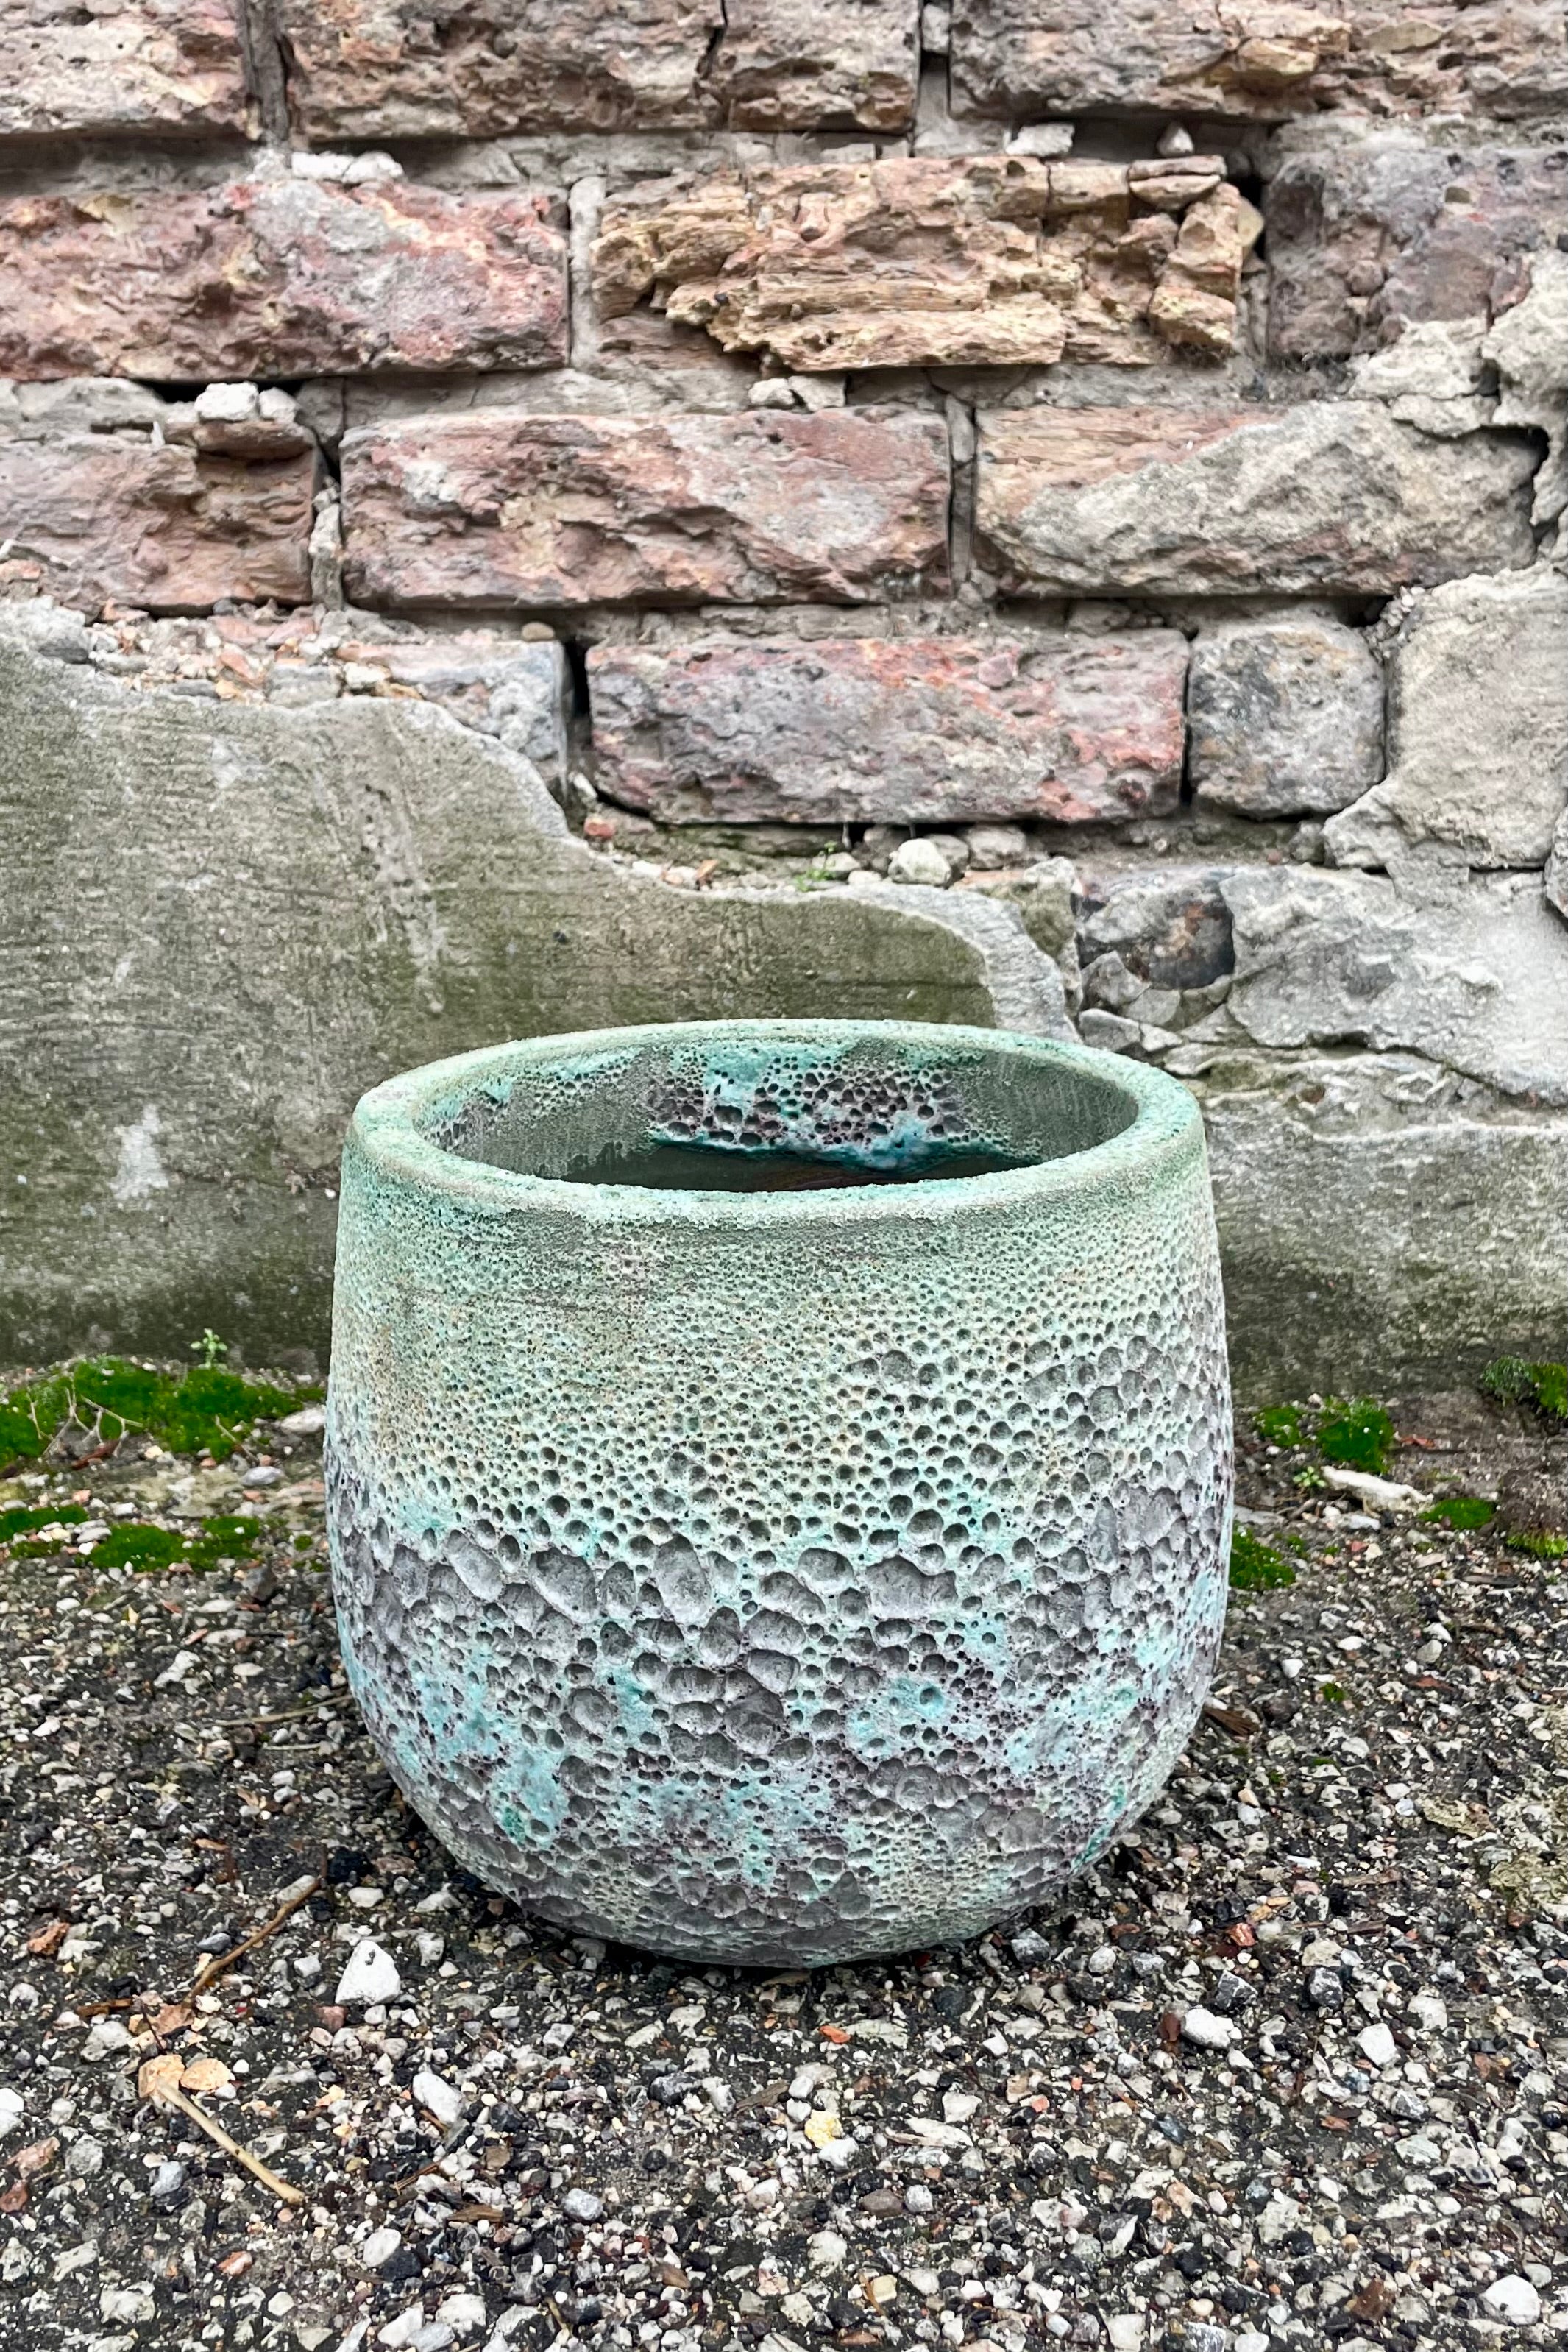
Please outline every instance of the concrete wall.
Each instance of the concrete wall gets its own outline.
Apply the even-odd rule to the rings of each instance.
[[[897,1012],[1062,1030],[1169,1067],[1205,1103],[1228,1258],[1238,1370],[1249,1387],[1456,1373],[1501,1345],[1559,1350],[1568,1307],[1568,58],[1555,5],[1175,12],[1063,0],[455,0],[437,37],[413,0],[127,2],[80,21],[0,0],[12,62],[0,108],[0,794],[9,877],[0,905],[0,1353],[29,1358],[102,1339],[175,1347],[209,1321],[255,1356],[322,1345],[337,1137],[356,1093],[398,1066],[508,1033],[705,1011]]]

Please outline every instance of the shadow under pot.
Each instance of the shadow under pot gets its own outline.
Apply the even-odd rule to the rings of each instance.
[[[1207,1687],[1222,1625],[1232,1482],[1221,1289],[1201,1126],[1192,1097],[1159,1071],[1073,1045],[956,1026],[739,1021],[585,1034],[496,1046],[395,1078],[361,1101],[345,1148],[328,1426],[328,1489],[335,1588],[347,1673],[377,1748],[409,1801],[465,1866],[532,1911],[577,1930],[703,1961],[810,1965],[956,1940],[1051,1895],[1151,1801],[1186,1740]]]

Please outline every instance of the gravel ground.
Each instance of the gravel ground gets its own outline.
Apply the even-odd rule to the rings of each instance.
[[[1291,1588],[1235,1595],[1217,1695],[1164,1801],[1055,1911],[1009,1922],[977,1944],[813,1976],[692,1970],[537,1927],[453,1865],[379,1769],[343,1690],[325,1575],[317,1443],[267,1430],[222,1469],[138,1452],[0,1487],[0,1503],[86,1507],[88,1519],[15,1547],[3,1578],[5,2021],[0,2070],[0,2346],[138,2352],[140,2347],[506,2347],[814,2352],[814,2347],[1183,2345],[1197,2352],[1458,2344],[1568,2335],[1563,2189],[1568,2137],[1568,1566],[1505,1549],[1505,1518],[1561,1514],[1565,1448],[1523,1412],[1454,1398],[1403,1401],[1396,1476],[1447,1492],[1504,1496],[1495,1528],[1464,1535],[1293,1484],[1306,1459],[1245,1441],[1240,1487],[1253,1533],[1298,1559]],[[258,1518],[261,1534],[204,1574],[94,1566],[94,1530],[221,1514]],[[300,2197],[286,2204],[205,2134],[204,2114]],[[285,1922],[197,1991],[199,1972],[295,1899]]]

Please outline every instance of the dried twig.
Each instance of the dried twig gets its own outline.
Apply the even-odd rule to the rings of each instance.
[[[305,2193],[287,2183],[237,2142],[179,2087],[184,2063],[177,2055],[168,2054],[147,2061],[139,2071],[138,2085],[142,2096],[155,2104],[172,2108],[193,2124],[279,2200],[289,2204],[302,2204]]]
[[[229,1950],[208,1960],[196,1978],[192,1989],[193,1994],[201,1993],[245,1956],[269,1938],[300,1906],[320,1888],[322,1881],[319,1875],[297,1883],[269,1919],[249,1937]]]

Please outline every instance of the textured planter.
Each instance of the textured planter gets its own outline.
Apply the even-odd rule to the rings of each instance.
[[[1230,1436],[1220,1286],[1200,1122],[1189,1096],[1154,1069],[1060,1044],[953,1026],[759,1022],[607,1032],[494,1047],[394,1079],[361,1101],[345,1151],[329,1423],[329,1505],[344,1659],[376,1744],[409,1800],[471,1870],[551,1919],[676,1954],[736,1962],[817,1962],[957,1938],[1052,1892],[1155,1796],[1197,1716],[1221,1633],[1229,1517]],[[806,1193],[674,1192],[557,1181],[547,1173],[650,1133],[778,1145],[885,1166],[967,1141],[1040,1158],[999,1174]]]

